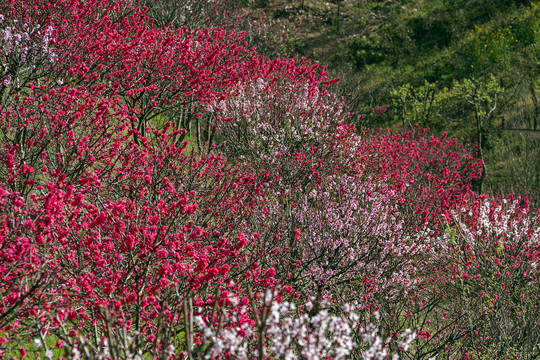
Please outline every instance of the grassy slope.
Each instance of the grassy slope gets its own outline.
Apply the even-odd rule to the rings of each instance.
[[[322,1],[318,0],[261,0],[253,2],[253,6],[263,8],[278,27],[287,26],[292,28],[286,47],[289,54],[308,57],[322,63],[345,78],[346,82],[360,84],[355,100],[360,111],[366,112],[374,105],[391,105],[387,115],[359,125],[375,127],[386,126],[394,127],[406,122],[397,107],[392,105],[391,91],[407,84],[415,88],[427,82],[436,83],[437,92],[468,79],[481,82],[493,75],[498,84],[506,90],[499,98],[489,127],[482,130],[483,149],[487,172],[483,191],[506,192],[526,192],[536,199],[540,198],[540,124],[538,99],[540,95],[540,27],[538,2],[525,0],[344,0]],[[444,102],[441,110],[432,116],[427,124],[436,132],[446,131],[464,141],[475,141],[474,110],[463,99]],[[527,133],[502,131],[502,129],[528,129]]]

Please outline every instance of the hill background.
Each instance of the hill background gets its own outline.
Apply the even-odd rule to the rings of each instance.
[[[274,39],[253,42],[270,56],[282,55],[306,57],[325,65],[334,75],[343,78],[335,90],[350,100],[351,111],[361,115],[356,117],[356,127],[409,127],[415,124],[430,128],[436,133],[446,133],[470,144],[485,161],[483,181],[477,185],[477,190],[490,193],[523,193],[538,199],[540,194],[540,105],[538,100],[540,87],[540,16],[538,2],[501,0],[393,0],[379,1],[357,0],[256,0],[243,2],[260,15],[264,14],[270,29],[265,35]]]

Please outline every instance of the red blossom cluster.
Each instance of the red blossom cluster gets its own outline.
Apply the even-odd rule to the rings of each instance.
[[[481,175],[482,164],[457,141],[429,135],[417,128],[399,133],[359,131],[345,121],[343,100],[331,93],[332,85],[342,79],[328,77],[324,68],[305,59],[268,59],[249,46],[245,33],[217,28],[175,27],[155,21],[148,14],[156,13],[136,1],[78,0],[11,0],[0,4],[0,356],[80,359],[190,359],[209,358],[306,359],[469,358],[537,357],[540,353],[538,268],[540,231],[538,211],[528,208],[528,199],[510,196],[501,200],[473,193],[472,185]],[[228,3],[208,1],[216,12]]]

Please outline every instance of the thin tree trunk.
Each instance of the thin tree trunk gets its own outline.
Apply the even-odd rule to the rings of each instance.
[[[538,125],[538,118],[540,115],[540,106],[535,90],[535,85],[534,81],[529,82],[530,91],[531,95],[534,106],[533,123],[533,129],[536,130]]]

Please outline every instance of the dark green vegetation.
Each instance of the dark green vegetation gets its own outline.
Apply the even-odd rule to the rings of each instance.
[[[476,190],[492,193],[520,192],[538,199],[540,192],[540,48],[540,8],[538,2],[526,0],[394,0],[379,1],[359,0],[336,0],[330,1],[308,0],[252,1],[252,6],[264,9],[275,22],[275,28],[290,27],[290,36],[286,44],[289,55],[306,56],[326,65],[344,79],[340,85],[358,113],[370,114],[373,107],[388,107],[385,116],[366,116],[358,119],[357,125],[376,128],[418,125],[428,127],[437,133],[445,132],[464,141],[470,140],[471,146],[478,142],[478,154],[485,160],[484,177]]]

